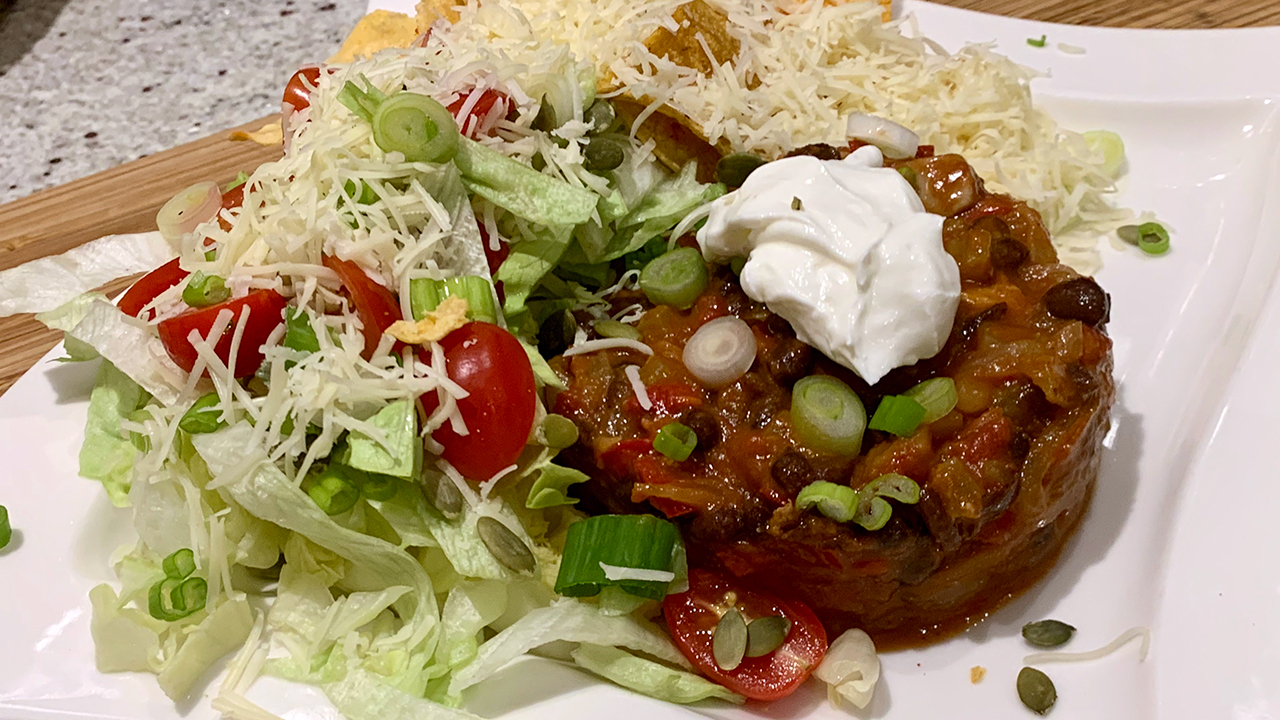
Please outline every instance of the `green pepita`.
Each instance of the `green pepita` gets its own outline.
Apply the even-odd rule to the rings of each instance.
[[[422,472],[422,487],[426,500],[437,510],[447,518],[455,518],[463,511],[464,501],[461,492],[451,479],[442,473],[431,471]]]
[[[1028,623],[1021,628],[1022,635],[1027,642],[1034,646],[1044,648],[1055,648],[1068,642],[1074,634],[1076,628],[1070,625],[1057,620],[1048,619],[1035,622]]]
[[[502,565],[518,573],[531,574],[536,568],[536,560],[531,550],[515,533],[499,520],[485,515],[477,519],[477,531],[484,545]]]
[[[758,168],[767,163],[764,159],[749,153],[733,153],[720,159],[717,164],[716,173],[718,181],[731,188],[740,187],[746,180],[748,176]]]
[[[542,428],[545,441],[548,447],[555,449],[563,449],[571,446],[578,441],[580,433],[578,426],[570,419],[562,415],[554,414],[548,414],[544,420]]]
[[[636,327],[614,320],[601,320],[594,324],[595,331],[604,338],[618,338],[629,339],[638,341],[642,339],[642,335]]]
[[[1056,701],[1056,689],[1050,678],[1042,672],[1034,668],[1024,666],[1017,677],[1017,689],[1019,697],[1023,704],[1032,711],[1042,715],[1046,714]]]
[[[782,616],[769,616],[752,620],[747,626],[747,633],[748,639],[745,657],[759,657],[770,654],[779,648],[785,641],[791,629],[791,621]]]
[[[612,171],[622,165],[625,159],[626,148],[622,141],[609,136],[599,136],[590,139],[583,150],[583,167],[590,172],[597,173]]]
[[[731,671],[737,668],[741,663],[746,654],[748,643],[748,627],[740,612],[736,609],[730,609],[721,618],[714,631],[712,647],[714,660],[719,668],[726,671]]]

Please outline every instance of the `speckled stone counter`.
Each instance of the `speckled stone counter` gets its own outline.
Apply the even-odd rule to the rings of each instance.
[[[364,0],[7,0],[0,0],[0,171],[0,204],[278,111],[282,87],[299,65],[322,60],[332,54],[366,9]]]

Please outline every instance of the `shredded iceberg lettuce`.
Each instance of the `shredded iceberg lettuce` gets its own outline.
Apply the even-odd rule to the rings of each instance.
[[[64,252],[60,255],[43,258],[0,272],[0,317],[21,313],[42,313],[56,309],[80,295],[89,292],[110,282],[159,267],[177,255],[176,251],[157,231],[139,234],[107,236]]]

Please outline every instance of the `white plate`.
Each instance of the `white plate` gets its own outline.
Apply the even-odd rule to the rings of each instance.
[[[1140,665],[1135,646],[1099,662],[1047,668],[1060,690],[1055,718],[1188,720],[1280,718],[1280,564],[1277,560],[1280,457],[1269,448],[1280,425],[1280,383],[1271,367],[1280,349],[1280,292],[1272,288],[1280,262],[1280,116],[1280,29],[1184,32],[1111,30],[1033,23],[908,1],[925,32],[953,49],[965,41],[995,41],[1000,52],[1052,74],[1034,84],[1039,99],[1071,129],[1110,128],[1125,136],[1131,161],[1125,204],[1154,211],[1175,230],[1173,253],[1153,260],[1131,250],[1106,249],[1100,281],[1112,294],[1120,399],[1092,510],[1048,578],[969,633],[929,649],[889,654],[870,717],[1020,720],[1030,717],[1015,696],[1014,679],[1026,650],[1017,633],[1024,621],[1053,616],[1080,627],[1071,649],[1095,648],[1130,626],[1150,626],[1155,638],[1151,657]],[[0,559],[0,719],[213,717],[206,694],[175,710],[149,675],[100,675],[93,669],[87,591],[110,577],[106,558],[130,533],[93,483],[76,478],[76,457],[93,368],[41,363],[0,399],[0,446],[4,452],[0,499],[8,507],[19,535]],[[694,712],[723,718],[778,717],[839,718],[813,686],[773,706],[677,708],[632,695],[566,667],[533,659],[482,685],[469,706],[484,715],[517,718],[598,718],[604,706],[623,719]],[[288,718],[336,718],[314,689],[265,680],[253,697]],[[985,681],[972,686],[968,670],[978,664],[989,669]],[[1087,49],[1084,55],[1067,55],[1055,47],[1061,42]],[[1044,33],[1050,42],[1041,50],[1024,43]]]

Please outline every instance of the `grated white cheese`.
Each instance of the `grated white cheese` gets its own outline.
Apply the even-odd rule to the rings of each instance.
[[[601,339],[584,341],[576,343],[564,352],[562,356],[569,357],[575,355],[611,349],[624,349],[637,351],[647,355],[654,355],[651,347],[642,342],[625,338],[603,338]]]
[[[613,581],[624,581],[628,580],[641,581],[669,582],[675,579],[675,572],[650,569],[615,566],[600,562],[600,566],[604,572],[606,579]]]
[[[624,372],[630,383],[634,393],[642,409],[647,411],[653,408],[653,404],[645,386],[639,375],[639,366],[633,365],[629,365],[625,368]]]
[[[1145,661],[1150,647],[1151,633],[1147,627],[1135,627],[1128,629],[1106,645],[1091,651],[1081,652],[1064,652],[1058,651],[1034,653],[1027,655],[1024,659],[1024,664],[1031,665],[1058,662],[1083,662],[1096,660],[1107,656],[1115,652],[1134,639],[1141,638],[1139,653],[1139,662]]]

